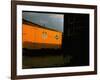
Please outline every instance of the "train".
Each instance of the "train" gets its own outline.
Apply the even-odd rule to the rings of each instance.
[[[23,48],[32,49],[56,49],[61,48],[62,44],[62,32],[58,31],[54,29],[48,28],[44,25],[45,26],[42,26],[38,24],[28,21],[23,19],[22,24],[22,44]]]

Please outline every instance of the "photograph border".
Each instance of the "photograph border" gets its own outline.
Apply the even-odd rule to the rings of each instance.
[[[90,5],[74,4],[70,4],[58,3],[54,3],[40,2],[24,1],[11,1],[11,78],[12,80],[19,79],[24,79],[35,78],[39,78],[54,77],[69,76],[84,75],[88,75],[97,74],[97,6],[95,5]],[[74,8],[89,9],[94,9],[94,71],[76,72],[66,73],[58,73],[46,74],[26,75],[17,75],[17,15],[16,17],[17,11],[17,5],[27,5],[42,6],[57,7],[70,8]]]

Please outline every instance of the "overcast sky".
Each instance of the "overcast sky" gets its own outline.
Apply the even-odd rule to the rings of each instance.
[[[46,13],[42,13],[28,12],[24,12],[22,13],[23,19],[24,19],[31,22],[38,24],[45,27],[53,29],[58,31],[63,32],[63,28],[64,24],[63,26],[64,20],[64,15],[62,14],[58,14]]]

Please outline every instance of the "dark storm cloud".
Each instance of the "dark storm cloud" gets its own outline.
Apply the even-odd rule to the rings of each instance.
[[[64,16],[63,14],[57,14],[45,13],[41,13],[27,12],[23,12],[22,17],[23,15],[23,19],[24,19],[31,22],[35,23],[48,28],[54,29],[58,31],[63,32],[63,24],[64,20],[63,22],[64,18],[63,20]]]

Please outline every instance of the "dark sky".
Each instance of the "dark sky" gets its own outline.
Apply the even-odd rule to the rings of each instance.
[[[43,13],[29,12],[24,12],[22,13],[23,19],[24,19],[31,22],[38,24],[45,27],[53,29],[58,31],[63,32],[63,28],[64,24],[63,26],[64,20],[64,15],[62,14],[57,14],[47,13]]]

